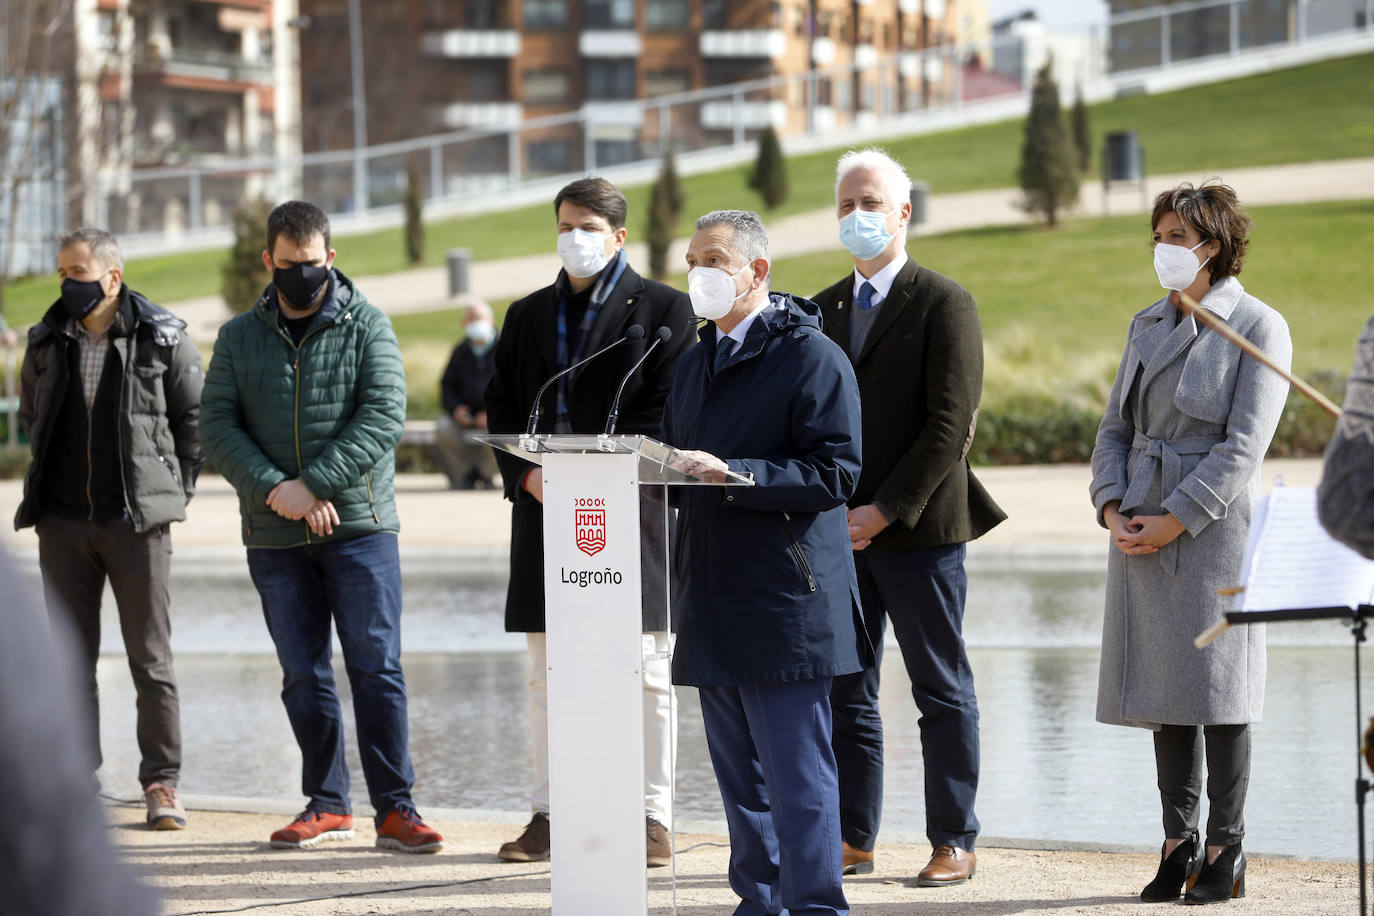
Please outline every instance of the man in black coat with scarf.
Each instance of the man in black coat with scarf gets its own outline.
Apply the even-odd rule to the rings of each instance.
[[[663,284],[640,277],[627,263],[625,250],[627,205],[624,196],[604,178],[585,178],[570,183],[554,198],[559,256],[565,265],[554,283],[511,305],[495,350],[495,373],[486,393],[488,429],[493,434],[524,432],[537,391],[549,377],[622,338],[636,324],[643,332],[551,386],[541,404],[540,433],[601,433],[618,385],[665,326],[672,334],[629,379],[621,400],[617,433],[657,436],[677,357],[691,344],[693,319],[688,296]],[[502,846],[498,856],[509,861],[537,861],[549,857],[549,799],[542,487],[542,468],[500,449],[497,453],[506,497],[513,502],[509,584],[505,615],[506,631],[526,633],[531,669],[528,691],[534,774],[531,792],[532,819],[519,838]],[[671,683],[666,659],[672,647],[665,588],[662,531],[644,544],[644,636],[646,652],[645,678],[646,857],[649,865],[667,865],[670,859],[672,753],[675,727],[670,705]],[[641,495],[643,517],[663,517],[662,505],[644,507],[647,491]]]
[[[854,271],[815,296],[827,335],[848,353],[858,379],[863,406],[863,473],[849,501],[848,522],[869,638],[881,653],[885,618],[891,618],[918,706],[924,765],[926,829],[934,854],[917,876],[919,887],[967,882],[975,872],[974,844],[980,825],[973,811],[979,772],[979,713],[962,631],[966,585],[964,545],[1006,518],[971,472],[967,462],[981,391],[983,358],[981,328],[973,297],[956,283],[908,258],[904,249],[911,182],[899,164],[877,149],[849,153],[839,160],[836,198],[841,240],[854,257]],[[835,679],[832,696],[846,874],[872,872],[882,799],[882,725],[878,710],[879,668]]]

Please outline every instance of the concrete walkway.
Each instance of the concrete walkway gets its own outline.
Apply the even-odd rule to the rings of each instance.
[[[1334,161],[1220,170],[1217,175],[1236,188],[1244,205],[1254,206],[1368,198],[1374,194],[1369,178],[1374,174],[1374,157]],[[1030,218],[1018,205],[1022,193],[1015,188],[931,195],[926,222],[917,232],[919,236],[986,226],[1027,223]],[[450,308],[462,304],[447,297],[447,268],[422,268],[389,274],[355,278],[370,300],[393,315]],[[548,254],[479,261],[471,266],[470,279],[474,295],[495,302],[519,297],[552,281],[562,265],[554,251],[554,226],[550,219]],[[835,213],[827,208],[767,221],[772,253],[776,259],[839,249]],[[1105,199],[1100,184],[1085,182],[1076,216],[1097,216],[1106,208],[1113,214],[1146,212],[1154,195],[1186,181],[1198,183],[1212,175],[1205,173],[1179,173],[1149,177],[1144,194],[1136,187],[1118,187]],[[197,341],[212,343],[220,325],[231,315],[218,295],[167,304],[188,323]],[[632,241],[628,249],[632,264],[647,265],[647,246]],[[678,239],[669,253],[669,265],[682,265],[687,239]],[[340,240],[339,264],[347,272],[349,253],[346,240]]]
[[[109,808],[112,840],[122,856],[162,894],[165,916],[205,916],[246,910],[295,916],[348,916],[352,914],[531,916],[550,912],[550,863],[507,863],[496,858],[494,851],[520,829],[518,825],[465,818],[459,812],[426,811],[427,820],[444,834],[447,847],[437,855],[408,856],[375,849],[369,819],[357,819],[355,839],[323,844],[310,851],[271,850],[266,840],[290,815],[207,811],[191,798],[189,830],[176,833],[147,831],[139,809]],[[1011,847],[986,840],[979,844],[976,875],[970,883],[948,888],[916,888],[913,879],[929,855],[928,847],[881,842],[874,874],[847,879],[844,890],[854,911],[869,916],[1007,916],[1011,914],[1051,913],[1120,916],[1173,912],[1176,903],[1145,905],[1136,896],[1155,871],[1155,852]],[[1247,871],[1247,896],[1228,903],[1226,914],[1344,914],[1358,907],[1358,871],[1354,863],[1278,858],[1251,858]],[[676,913],[686,916],[727,916],[739,901],[727,884],[728,849],[723,835],[685,832],[676,836]],[[668,867],[649,871],[649,907],[654,916],[674,913],[673,877]],[[596,906],[570,916],[597,916]]]
[[[1091,472],[1086,464],[1037,466],[979,467],[975,472],[1010,518],[970,546],[971,559],[986,555],[1002,558],[1060,553],[1097,555],[1107,549],[1106,533],[1098,526],[1087,495]],[[509,545],[510,506],[498,491],[451,491],[442,475],[404,474],[397,477],[397,503],[402,525],[400,543],[403,551],[441,552],[464,563],[505,563]],[[188,509],[188,520],[172,527],[176,550],[224,550],[237,554],[241,549],[237,495],[223,478],[211,474],[200,479],[197,495]],[[1264,490],[1280,475],[1289,486],[1314,486],[1322,472],[1320,459],[1277,459],[1264,463]],[[22,554],[36,555],[37,540],[31,528],[17,533],[7,525],[0,532],[0,546]],[[0,505],[11,513],[21,500],[22,480],[0,480]]]

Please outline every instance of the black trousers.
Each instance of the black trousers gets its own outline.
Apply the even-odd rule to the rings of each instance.
[[[178,699],[170,644],[169,593],[171,538],[166,525],[140,535],[125,521],[94,522],[47,515],[38,521],[39,558],[49,616],[66,618],[75,634],[91,704],[88,716],[97,770],[101,763],[96,669],[101,639],[101,603],[107,576],[114,592],[129,665],[136,690],[137,738],[141,754],[139,784],[145,788],[154,781],[176,786],[181,766],[181,738]]]
[[[1209,805],[1206,832],[1206,844],[1224,846],[1240,842],[1244,834],[1243,810],[1248,788],[1251,754],[1251,739],[1249,725],[1224,725],[1192,726],[1164,725],[1153,734],[1158,782],[1163,811],[1163,824],[1166,838],[1188,838],[1198,827],[1204,760],[1206,767],[1206,786]]]

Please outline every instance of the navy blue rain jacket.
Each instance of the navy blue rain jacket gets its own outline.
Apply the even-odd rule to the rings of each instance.
[[[716,374],[710,371],[716,346],[716,326],[708,322],[699,333],[700,341],[680,358],[663,418],[663,441],[678,448],[703,450],[726,460],[732,471],[753,476],[755,487],[674,487],[680,510],[672,557],[676,580],[673,610],[681,615],[674,664],[674,683],[698,686],[745,686],[789,683],[856,672],[873,664],[873,651],[860,620],[858,593],[845,509],[860,473],[861,435],[859,393],[850,360],[819,328],[818,308],[808,300],[772,292],[770,305],[753,321],[743,345]]]

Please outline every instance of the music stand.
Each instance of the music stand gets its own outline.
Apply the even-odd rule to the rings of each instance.
[[[1374,606],[1361,604],[1353,608],[1344,606],[1227,612],[1224,616],[1226,625],[1246,625],[1255,623],[1333,619],[1349,619],[1353,637],[1354,665],[1355,709],[1357,728],[1357,749],[1364,741],[1361,691],[1360,645],[1366,640],[1367,619],[1374,615]],[[1357,811],[1357,830],[1360,901],[1360,916],[1367,912],[1365,818],[1365,799],[1372,787],[1370,780],[1364,778],[1362,753],[1357,750],[1357,769],[1355,787]]]

